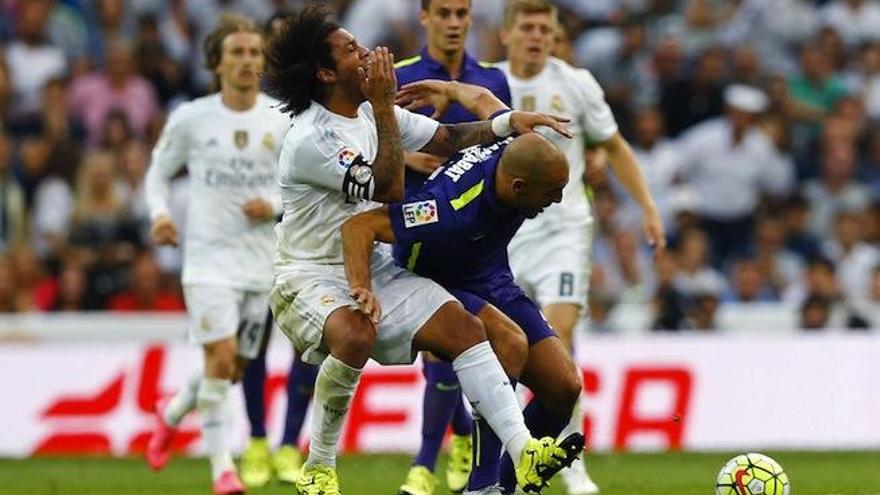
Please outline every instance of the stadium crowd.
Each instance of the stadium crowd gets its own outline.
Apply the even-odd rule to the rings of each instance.
[[[623,133],[635,148],[666,223],[672,248],[655,256],[642,240],[637,208],[610,177],[602,152],[588,150],[588,174],[596,223],[589,308],[597,329],[617,303],[651,304],[654,329],[713,328],[719,304],[783,301],[801,309],[801,327],[872,327],[871,310],[880,304],[880,41],[880,0],[557,0],[562,12],[557,55],[593,72],[603,88]],[[210,90],[211,76],[203,67],[201,42],[220,12],[231,9],[265,24],[307,2],[275,0],[0,0],[0,312],[104,310],[181,311],[180,254],[175,248],[152,248],[142,182],[152,149],[170,108]],[[332,2],[363,46],[390,43],[399,60],[419,50],[418,2],[411,0],[336,0]],[[502,60],[504,51],[498,40],[503,0],[473,0],[475,22],[468,50],[486,60]],[[179,176],[171,189],[177,222],[184,222],[188,180]]]

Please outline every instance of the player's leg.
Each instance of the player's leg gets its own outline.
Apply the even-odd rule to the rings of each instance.
[[[376,328],[364,314],[356,310],[357,304],[351,297],[342,271],[332,272],[323,266],[312,270],[303,268],[285,277],[278,277],[269,300],[279,328],[292,340],[304,363],[320,364],[316,379],[313,399],[315,404],[311,426],[309,457],[294,485],[299,493],[337,493],[339,489],[335,466],[337,445],[345,418],[364,366],[371,355],[376,338]]]
[[[202,420],[202,436],[211,466],[212,478],[215,484],[215,492],[217,492],[217,486],[236,485],[238,480],[230,449],[226,437],[226,403],[236,370],[237,352],[237,342],[233,335],[221,340],[205,343],[203,347],[205,366],[205,376],[200,384],[197,394],[197,408]],[[224,493],[237,493],[231,489],[224,489]]]
[[[196,395],[204,373],[200,366],[187,380],[184,385],[171,397],[161,397],[157,402],[155,407],[156,417],[155,425],[151,433],[146,452],[146,456],[148,463],[152,469],[157,471],[163,469],[172,456],[172,443],[179,425],[187,414],[196,408]]]
[[[534,293],[548,321],[569,351],[574,353],[575,331],[578,323],[583,316],[583,309],[586,304],[590,267],[590,245],[592,237],[592,224],[583,231],[568,231],[554,235],[541,246],[531,246],[535,249],[546,250],[540,253],[545,261],[542,265],[533,267],[530,275],[534,288]],[[561,475],[569,495],[590,495],[598,492],[598,488],[587,473],[585,460],[574,463],[562,471]],[[583,411],[578,400],[574,409],[569,423],[563,431],[563,435],[583,431]]]
[[[288,376],[286,390],[288,399],[284,430],[281,443],[273,458],[273,466],[279,481],[286,483],[294,483],[300,472],[304,461],[304,456],[298,445],[299,438],[314,392],[319,366],[306,363],[302,360],[299,354],[295,352]]]
[[[243,372],[242,383],[248,420],[250,427],[250,439],[241,459],[240,466],[242,480],[247,486],[254,487],[264,486],[270,481],[272,472],[270,457],[270,450],[266,436],[265,419],[265,399],[264,394],[266,378],[266,352],[270,339],[271,334],[270,330],[273,323],[270,313],[266,318],[264,336],[257,356],[248,362]]]
[[[413,341],[414,349],[430,351],[452,361],[463,390],[475,409],[498,435],[504,448],[514,459],[518,459],[516,476],[523,489],[528,492],[541,490],[550,476],[579,455],[577,449],[582,448],[583,437],[573,438],[559,446],[553,438],[548,437],[538,440],[532,438],[526,426],[510,382],[487,340],[481,323],[456,303],[450,302],[441,307],[419,330]],[[575,450],[565,448],[573,443]]]

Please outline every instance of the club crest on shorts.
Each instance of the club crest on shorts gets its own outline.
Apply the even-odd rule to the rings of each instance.
[[[263,147],[269,151],[274,151],[275,145],[275,139],[272,133],[267,132],[262,139],[262,143]]]
[[[403,204],[402,208],[405,229],[438,222],[439,218],[437,207],[436,200],[427,200]]]
[[[325,306],[329,306],[333,304],[336,300],[333,296],[329,295],[325,295],[321,297],[321,304]]]
[[[236,130],[234,133],[234,142],[237,148],[242,149],[246,147],[248,143],[248,135],[247,131],[243,130]]]

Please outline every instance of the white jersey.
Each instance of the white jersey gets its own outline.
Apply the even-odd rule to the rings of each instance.
[[[331,112],[315,101],[311,106],[296,118],[296,122],[284,138],[279,165],[279,174],[284,213],[282,221],[276,228],[277,241],[276,272],[301,264],[343,264],[340,230],[343,223],[353,215],[374,205],[370,200],[375,192],[371,166],[378,151],[378,136],[372,106],[367,102],[361,105],[356,118],[348,118]],[[439,124],[432,119],[394,107],[404,150],[416,151],[424,147],[433,137]]]
[[[243,290],[269,291],[273,281],[272,260],[274,248],[273,221],[255,222],[247,218],[241,207],[248,201],[260,198],[270,201],[276,214],[281,212],[280,192],[277,181],[277,162],[281,141],[290,123],[290,118],[274,107],[280,102],[260,93],[254,107],[241,113],[230,109],[222,103],[220,94],[213,94],[181,105],[173,111],[153,152],[145,186],[148,205],[152,219],[169,212],[169,181],[185,165],[190,175],[190,192],[185,235],[182,283],[221,285]]]
[[[569,127],[576,136],[572,139],[568,139],[548,129],[541,133],[553,142],[566,156],[570,169],[569,181],[563,192],[562,203],[552,205],[543,213],[534,219],[527,220],[520,229],[514,240],[533,239],[564,229],[586,225],[590,220],[590,209],[582,179],[585,167],[584,154],[585,139],[595,143],[605,142],[617,132],[617,126],[612,113],[604,98],[604,93],[594,77],[586,70],[576,68],[557,58],[550,58],[543,71],[529,79],[519,79],[511,73],[508,61],[502,62],[497,65],[506,75],[510,88],[513,106],[516,110],[540,112],[563,116],[570,119]]]

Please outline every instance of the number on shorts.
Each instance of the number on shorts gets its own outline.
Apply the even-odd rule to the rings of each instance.
[[[240,325],[240,340],[239,344],[242,349],[252,349],[255,347],[259,347],[260,343],[259,340],[262,323],[255,321],[243,321]]]
[[[573,295],[574,289],[574,275],[569,272],[562,272],[560,278],[560,282],[559,295],[562,297],[569,297]]]

